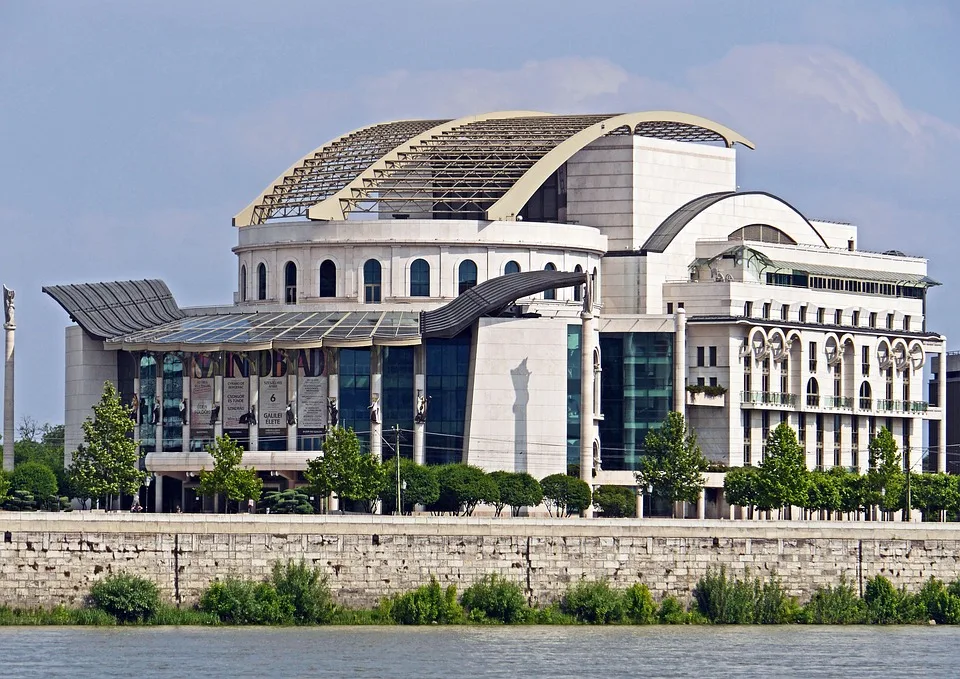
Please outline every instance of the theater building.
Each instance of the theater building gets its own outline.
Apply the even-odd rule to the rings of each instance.
[[[500,112],[452,120],[410,120],[367,126],[330,141],[298,160],[236,216],[236,290],[231,304],[181,309],[161,280],[46,286],[74,323],[66,329],[66,451],[75,450],[105,380],[114,381],[136,417],[136,435],[152,478],[149,499],[156,510],[202,510],[193,490],[199,470],[210,463],[204,447],[223,432],[241,441],[268,488],[294,487],[331,426],[353,427],[369,450],[386,459],[399,454],[429,465],[461,460],[491,470],[526,471],[539,478],[577,464],[588,483],[632,485],[645,437],[672,409],[686,413],[709,459],[730,466],[760,463],[769,431],[783,420],[798,430],[811,467],[866,467],[868,439],[882,426],[889,427],[915,467],[945,468],[943,412],[924,400],[923,370],[928,354],[945,355],[945,338],[926,326],[927,260],[894,251],[875,253],[858,250],[856,226],[809,219],[779,196],[737,189],[736,154],[750,141],[720,124],[693,115],[661,111],[614,115],[554,115],[532,112]],[[726,516],[714,474],[704,499],[691,513]],[[925,425],[937,447],[925,449]]]

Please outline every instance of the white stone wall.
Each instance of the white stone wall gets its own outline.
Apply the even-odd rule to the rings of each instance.
[[[117,365],[116,352],[104,350],[102,341],[90,337],[78,325],[67,326],[65,333],[65,439],[64,444],[65,464],[69,465],[72,459],[72,454],[83,440],[82,424],[84,420],[92,416],[92,407],[100,400],[105,382],[110,381],[116,386],[117,376]]]
[[[472,389],[468,397],[467,461],[488,470],[525,471],[539,479],[550,474],[566,472],[566,359],[567,325],[579,323],[579,319],[515,319],[481,318],[477,331],[473,367]]]

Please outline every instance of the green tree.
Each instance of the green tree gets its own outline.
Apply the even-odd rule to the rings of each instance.
[[[841,511],[851,513],[856,513],[859,521],[859,513],[865,510],[864,490],[865,488],[865,477],[855,472],[848,472],[839,467],[835,467],[830,470],[833,474],[840,476],[840,507]]]
[[[810,482],[808,486],[807,498],[804,507],[809,510],[827,512],[829,519],[834,512],[839,512],[842,507],[842,489],[843,483],[842,474],[844,470],[840,469],[841,474],[833,473],[833,470],[829,471],[816,470],[810,473]]]
[[[410,514],[416,505],[431,505],[437,501],[440,491],[440,487],[432,467],[417,464],[412,460],[405,458],[400,459],[401,499],[401,509],[403,513]],[[387,473],[385,485],[380,494],[384,514],[396,510],[396,459],[384,462]]]
[[[28,462],[39,462],[50,468],[56,476],[59,494],[66,494],[69,488],[68,479],[64,465],[64,425],[51,425],[47,423],[40,425],[32,418],[24,417],[18,427],[18,438],[15,443],[15,466]]]
[[[499,489],[494,479],[480,468],[463,464],[449,464],[436,467],[436,475],[439,486],[438,500],[429,506],[432,512],[448,512],[470,516],[479,502],[495,505],[499,500]]]
[[[323,442],[322,455],[308,461],[305,475],[310,485],[319,496],[325,496],[335,492],[341,500],[349,500],[362,503],[368,512],[372,511],[374,504],[388,482],[390,470],[372,455],[361,451],[359,439],[352,428],[346,429],[338,427],[332,430]]]
[[[637,496],[633,489],[625,486],[609,485],[601,485],[593,492],[593,504],[601,513],[603,517],[635,517]]]
[[[766,452],[759,468],[757,479],[760,498],[759,504],[773,508],[779,508],[804,505],[807,498],[808,472],[806,467],[804,451],[798,443],[795,431],[787,423],[780,423],[769,435]]]
[[[923,510],[925,520],[940,521],[943,511],[956,505],[958,501],[957,477],[941,473],[932,473],[928,474],[911,474],[911,490],[913,507]]]
[[[33,497],[37,507],[55,509],[59,506],[58,486],[56,477],[53,471],[43,463],[34,461],[35,462],[25,462],[15,467],[11,477],[10,484],[14,491],[24,491],[30,493]]]
[[[93,406],[94,415],[83,423],[84,441],[74,454],[69,476],[74,496],[83,499],[106,498],[106,507],[112,507],[114,497],[137,494],[147,473],[139,468],[138,444],[131,439],[134,425],[128,408],[122,404],[116,389],[111,382],[105,382],[100,402]]]
[[[590,506],[592,498],[590,486],[580,479],[563,474],[552,474],[539,481],[549,513],[560,517],[574,514],[578,514]]]
[[[207,447],[207,451],[213,458],[213,470],[200,470],[200,480],[199,491],[201,495],[211,497],[221,494],[225,494],[228,500],[239,502],[252,499],[259,500],[262,491],[263,481],[259,478],[256,469],[241,466],[244,451],[241,445],[227,435],[218,437]],[[227,511],[226,504],[223,511]]]
[[[0,505],[2,505],[6,500],[9,494],[11,486],[11,484],[8,473],[0,470]]]
[[[878,505],[885,512],[896,511],[902,507],[902,497],[905,478],[902,465],[902,459],[898,451],[897,445],[890,431],[883,427],[869,444],[869,470],[867,474],[866,492],[869,505]]]
[[[543,500],[543,492],[539,482],[527,472],[513,472],[499,478],[498,483],[500,493],[499,498],[503,504],[511,507],[511,513],[514,517],[519,516],[522,507],[537,507]]]
[[[655,493],[671,502],[697,502],[706,481],[703,475],[710,463],[703,455],[697,441],[696,435],[687,425],[683,416],[677,412],[670,412],[660,428],[648,432],[644,442],[645,454],[640,463],[640,470],[634,473],[639,487],[652,486]]]
[[[733,468],[727,471],[724,478],[724,493],[728,504],[743,507],[752,510],[759,505],[759,472],[754,466]]]

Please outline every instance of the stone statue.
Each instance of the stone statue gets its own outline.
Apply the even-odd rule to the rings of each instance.
[[[368,408],[370,411],[370,422],[374,424],[380,424],[380,410],[379,397],[375,395],[371,404]]]
[[[328,402],[329,420],[330,427],[334,427],[338,426],[339,412],[336,398],[329,398]]]
[[[136,424],[140,424],[140,401],[138,395],[134,394],[131,400],[130,408],[131,410],[130,417]]]
[[[178,408],[181,419],[182,425],[189,425],[188,413],[189,415],[188,403],[187,399],[181,398]]]
[[[417,424],[424,424],[426,421],[426,414],[428,406],[428,398],[424,397],[423,392],[418,390],[417,399],[416,412],[414,422]]]
[[[297,424],[296,413],[293,406],[293,402],[288,402],[285,411],[286,422],[288,426],[292,426]]]
[[[14,301],[15,295],[15,291],[7,288],[4,284],[3,289],[3,295],[5,318],[5,325],[8,327],[15,327],[15,306]]]
[[[160,423],[161,419],[161,405],[159,397],[156,397],[154,403],[152,416],[152,420],[151,424],[156,425]]]
[[[210,417],[209,425],[214,426],[219,418],[221,407],[219,402],[215,402],[212,407]]]

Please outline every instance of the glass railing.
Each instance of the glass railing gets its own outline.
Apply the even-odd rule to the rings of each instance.
[[[877,410],[885,412],[920,413],[928,412],[929,404],[927,401],[909,401],[899,400],[877,399]]]
[[[860,397],[858,400],[858,406],[860,410],[865,410],[869,411],[872,410],[873,402],[872,398]]]
[[[800,398],[795,394],[776,392],[752,391],[741,391],[741,401],[746,404],[769,405],[776,406],[797,407]]]
[[[849,397],[824,396],[823,399],[823,408],[836,409],[852,410],[853,406],[853,399]]]

